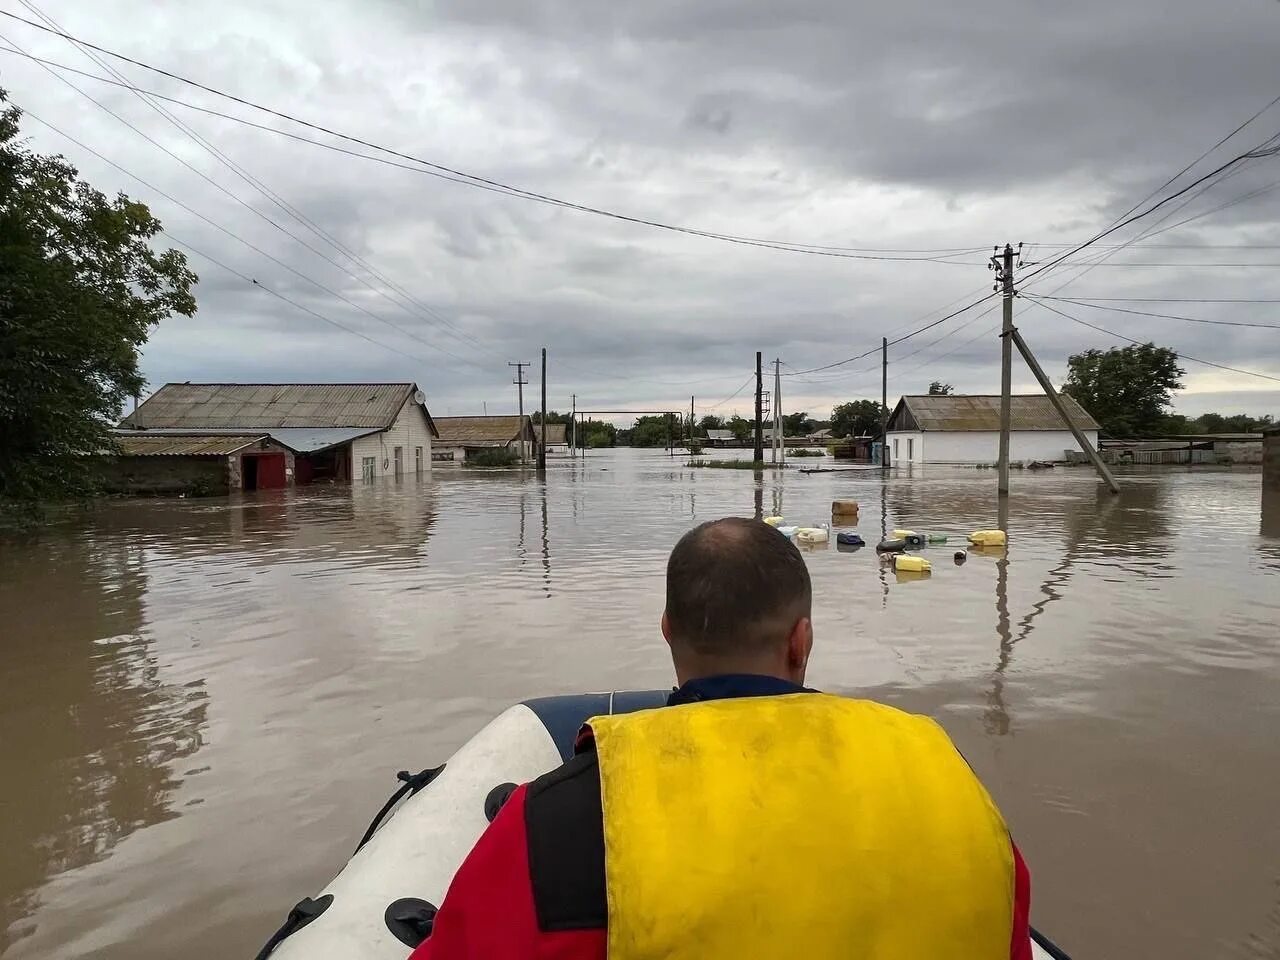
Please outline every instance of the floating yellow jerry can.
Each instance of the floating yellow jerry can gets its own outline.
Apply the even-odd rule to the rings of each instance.
[[[784,518],[781,516],[769,516],[763,518],[763,522],[771,526],[776,527],[783,522]]]
[[[998,530],[983,530],[972,532],[969,536],[970,542],[978,546],[1001,547],[1007,545],[1007,539],[1005,531],[996,529]]]
[[[914,532],[909,530],[899,529],[894,529],[892,533],[892,539],[905,539],[911,536],[914,536]]]
[[[894,561],[895,570],[899,572],[926,573],[931,571],[930,561],[922,557],[905,554],[897,554]]]
[[[802,543],[811,544],[819,544],[828,542],[829,538],[829,531],[825,528],[800,528],[796,533],[796,540]]]

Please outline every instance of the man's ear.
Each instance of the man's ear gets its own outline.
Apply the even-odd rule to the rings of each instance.
[[[662,635],[670,647],[672,641],[670,623],[668,616],[665,609],[661,617],[660,624]]]
[[[812,623],[809,617],[803,617],[797,620],[788,638],[787,647],[787,666],[803,678],[813,646],[813,632]]]

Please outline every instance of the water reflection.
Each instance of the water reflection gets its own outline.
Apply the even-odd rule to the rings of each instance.
[[[5,624],[4,670],[0,677],[0,766],[6,784],[0,803],[0,850],[4,850],[4,867],[0,874],[0,953],[33,930],[27,919],[36,909],[39,887],[52,875],[99,860],[131,832],[174,816],[173,793],[183,781],[171,765],[199,750],[208,707],[202,684],[176,685],[166,682],[151,643],[145,636],[146,551],[123,541],[51,535],[18,551],[0,551],[0,622]]]
[[[858,529],[870,545],[897,526],[955,536],[1008,523],[1009,551],[973,551],[964,566],[949,562],[954,545],[928,548],[934,575],[902,584],[872,550],[806,549],[820,634],[811,677],[820,688],[883,697],[939,718],[997,796],[1036,872],[1038,921],[1081,956],[1211,957],[1274,937],[1274,864],[1280,860],[1277,717],[1280,538],[1259,535],[1257,476],[1179,473],[1134,477],[1120,498],[1097,494],[1093,476],[1072,470],[1019,478],[1002,517],[990,472],[929,470],[915,475],[683,469],[661,454],[617,450],[533,474],[440,470],[430,478],[204,501],[114,503],[37,544],[0,544],[0,609],[6,670],[0,678],[0,761],[6,778],[0,827],[0,889],[9,930],[12,960],[92,954],[96,960],[209,960],[252,955],[286,906],[328,881],[384,795],[388,771],[439,762],[505,705],[525,697],[586,689],[660,687],[672,679],[658,628],[668,550],[692,524],[725,515],[778,513],[799,524],[823,517],[834,498],[861,501]],[[1131,917],[1153,918],[1139,937]]]

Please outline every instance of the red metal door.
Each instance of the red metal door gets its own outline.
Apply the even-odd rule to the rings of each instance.
[[[284,454],[263,454],[258,456],[257,489],[270,489],[283,488],[287,486],[286,467],[286,459]]]

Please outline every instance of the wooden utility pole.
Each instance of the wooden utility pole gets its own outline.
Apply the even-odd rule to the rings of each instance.
[[[571,458],[576,456],[577,435],[576,414],[576,393],[571,395],[572,410],[570,424],[570,454]]]
[[[775,383],[772,401],[774,424],[774,449],[773,460],[777,463],[785,463],[785,428],[782,411],[780,369],[781,359],[775,359]]]
[[[691,396],[690,410],[689,429],[690,453],[692,454],[696,430],[695,423],[694,396]]]
[[[547,352],[544,346],[541,351],[541,401],[540,434],[537,452],[537,468],[540,473],[545,473],[546,467],[546,451],[548,430],[547,417]]]
[[[1077,425],[1070,417],[1059,396],[1018,330],[1013,328],[1009,337],[1017,347],[1051,402],[1064,422],[1072,432],[1077,442],[1092,462],[1099,474],[1107,483],[1112,494],[1118,494],[1120,490],[1115,479],[1094,448]]]
[[[1012,245],[1006,243],[1001,260],[997,267],[999,279],[1002,283],[1003,295],[1003,319],[1001,337],[1001,394],[998,466],[998,495],[1004,497],[1009,495],[1009,470],[1011,411],[1011,372],[1013,341],[1014,251]]]
[[[516,378],[513,382],[518,386],[518,411],[520,427],[520,454],[522,463],[527,462],[527,443],[524,428],[523,395],[523,386],[528,383],[524,376],[524,368],[531,365],[527,362],[509,362],[507,366],[516,368]]]
[[[755,424],[754,439],[754,454],[753,461],[757,463],[763,462],[763,444],[762,421],[763,414],[762,395],[762,353],[757,351],[756,360]]]
[[[888,344],[887,337],[882,337],[882,399],[881,422],[881,462],[882,470],[888,468],[890,464],[887,431],[888,420],[887,393],[887,348]]]

